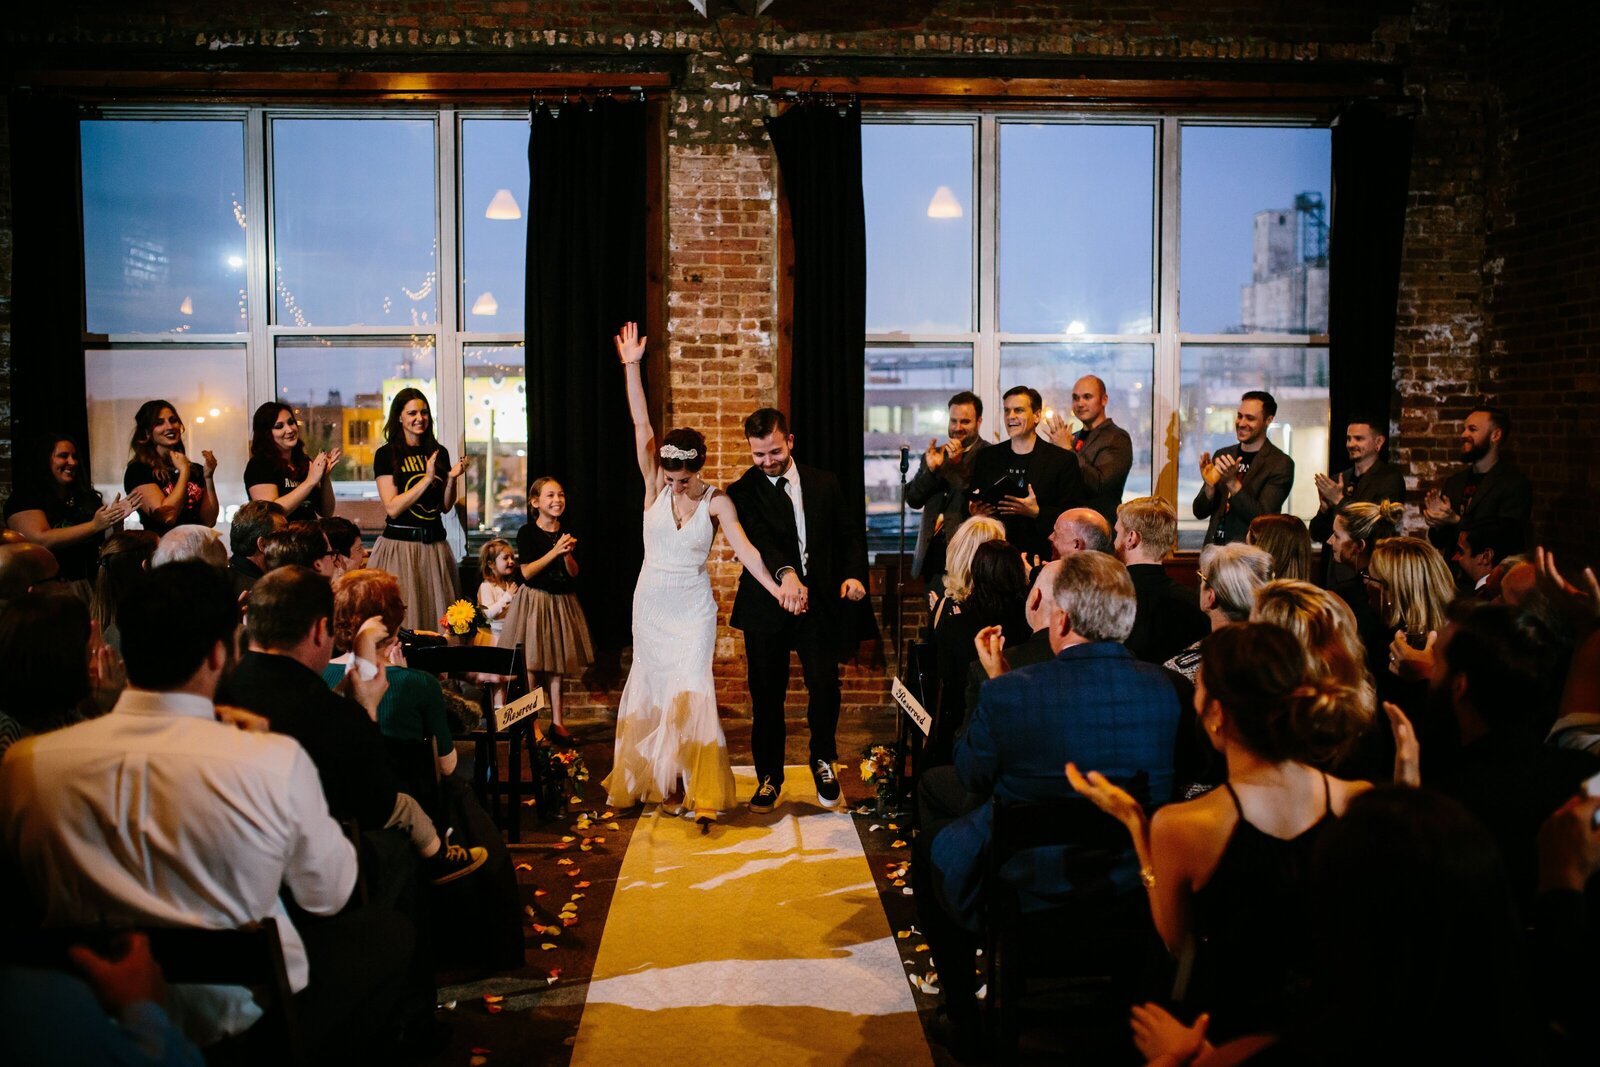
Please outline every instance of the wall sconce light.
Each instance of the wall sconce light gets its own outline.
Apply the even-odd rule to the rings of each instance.
[[[486,291],[475,300],[470,314],[484,316],[492,316],[497,314],[498,304],[491,292]]]
[[[964,214],[962,206],[948,186],[942,185],[937,188],[929,204],[927,210],[927,216],[931,218],[961,218]]]
[[[522,212],[512,192],[506,188],[501,188],[494,195],[487,207],[485,213],[485,218],[493,220],[514,220],[522,217]]]

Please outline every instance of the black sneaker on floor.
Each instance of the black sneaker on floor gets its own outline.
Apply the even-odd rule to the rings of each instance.
[[[748,804],[749,809],[752,813],[761,814],[770,813],[777,804],[779,797],[779,787],[773,784],[770,777],[764,777]]]
[[[830,809],[839,807],[842,801],[841,790],[830,761],[820,760],[813,761],[811,769],[819,801],[822,806]]]
[[[439,852],[424,862],[433,885],[444,885],[471,874],[483,865],[487,858],[487,851],[481,846],[465,847],[451,844],[443,848]]]

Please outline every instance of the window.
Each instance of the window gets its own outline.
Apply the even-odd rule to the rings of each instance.
[[[254,407],[273,398],[296,408],[308,450],[342,449],[333,477],[340,512],[375,531],[384,521],[371,468],[392,398],[407,385],[423,389],[434,409],[436,435],[454,453],[475,456],[464,486],[470,532],[511,532],[521,524],[526,473],[522,335],[528,125],[526,113],[440,109],[377,112],[262,108],[112,111],[81,124],[85,258],[85,331],[94,478],[99,488],[120,490],[134,408],[145,399],[163,395],[180,408],[194,454],[207,447],[219,456],[218,489],[225,522],[246,497],[242,477]]]
[[[999,439],[998,403],[1003,390],[1023,383],[1041,390],[1047,408],[1067,417],[1072,383],[1091,373],[1106,382],[1110,414],[1134,439],[1134,461],[1124,498],[1159,492],[1173,498],[1180,515],[1180,545],[1197,548],[1206,524],[1189,516],[1198,483],[1197,455],[1233,441],[1232,414],[1242,391],[1265,387],[1280,403],[1270,438],[1296,458],[1300,473],[1286,511],[1315,512],[1311,474],[1325,462],[1327,435],[1327,218],[1332,142],[1326,128],[1166,116],[985,113],[869,116],[862,130],[868,243],[866,449],[870,547],[892,549],[898,529],[898,447],[905,442],[918,454],[945,428],[944,401],[968,387],[985,399],[985,437]]]

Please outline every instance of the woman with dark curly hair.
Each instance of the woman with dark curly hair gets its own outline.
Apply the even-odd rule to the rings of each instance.
[[[181,525],[215,526],[220,511],[215,484],[216,457],[211,451],[203,451],[204,466],[189,460],[183,440],[184,423],[173,405],[164,399],[146,401],[135,413],[135,427],[130,440],[130,459],[124,475],[124,490],[135,503],[143,528],[159,535]]]
[[[86,469],[81,464],[76,443],[66,435],[50,433],[38,438],[31,452],[17,468],[14,488],[4,507],[6,526],[53,553],[60,567],[60,575],[86,603],[90,598],[99,551],[109,530],[116,529],[134,509],[135,499],[119,495],[108,505],[90,483]]]
[[[248,499],[277,501],[292,522],[313,521],[333,514],[335,505],[331,472],[343,453],[338,448],[309,457],[300,434],[300,424],[293,407],[279,402],[269,402],[258,407],[253,416],[249,460],[243,473]]]

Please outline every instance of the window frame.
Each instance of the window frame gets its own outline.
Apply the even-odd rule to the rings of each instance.
[[[1323,109],[1309,107],[1303,111],[1234,111],[1224,107],[1213,111],[1115,106],[1100,108],[1078,104],[1056,106],[896,106],[884,100],[863,107],[862,125],[972,124],[975,128],[974,173],[974,330],[966,333],[866,333],[866,348],[970,343],[974,353],[974,390],[983,400],[986,411],[1000,411],[1000,351],[1004,344],[1143,344],[1152,346],[1151,493],[1169,500],[1183,517],[1188,511],[1177,497],[1182,431],[1174,433],[1180,410],[1180,360],[1184,346],[1327,348],[1329,335],[1264,333],[1217,334],[1181,331],[1179,314],[1182,164],[1181,135],[1185,126],[1292,128],[1330,128],[1330,117]],[[1005,332],[999,328],[1000,132],[1005,124],[1132,125],[1153,127],[1155,137],[1152,176],[1152,332],[1147,334],[1042,334]],[[996,426],[985,427],[992,438]]]

